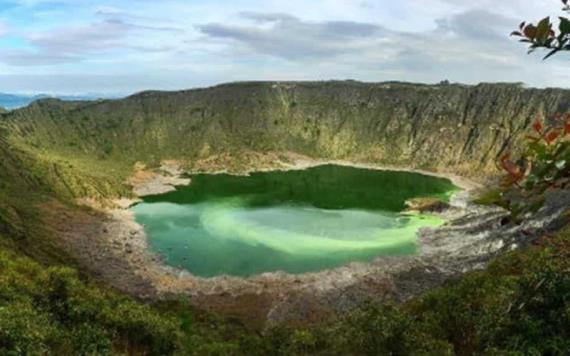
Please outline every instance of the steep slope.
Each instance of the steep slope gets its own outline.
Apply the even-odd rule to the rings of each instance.
[[[435,86],[400,83],[367,84],[350,82],[295,83],[237,83],[202,89],[177,92],[144,92],[122,100],[97,102],[80,102],[68,103],[55,100],[39,101],[26,108],[4,115],[4,125],[9,129],[11,141],[52,155],[82,157],[102,163],[107,160],[132,164],[136,161],[153,162],[166,158],[187,159],[243,150],[262,152],[273,151],[291,151],[315,157],[366,161],[451,171],[468,176],[481,177],[493,172],[496,157],[512,143],[520,140],[532,119],[538,114],[547,115],[570,108],[570,91],[554,89],[525,89],[514,84],[446,85]]]

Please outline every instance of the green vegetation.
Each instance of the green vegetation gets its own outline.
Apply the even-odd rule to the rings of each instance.
[[[570,97],[570,92],[562,89],[526,89],[517,84],[483,84],[472,86],[452,84],[444,86],[389,82],[385,83],[344,82],[254,83],[238,83],[181,92],[147,92],[120,100],[74,103],[52,100],[41,100],[26,108],[0,114],[0,131],[4,130],[11,145],[49,164],[55,163],[73,178],[88,176],[110,179],[114,182],[128,175],[137,160],[153,167],[162,159],[182,160],[192,164],[199,158],[228,154],[236,161],[249,152],[292,152],[318,158],[353,160],[436,169],[447,169],[466,176],[482,177],[496,173],[495,160],[505,150],[523,140],[529,117],[551,115],[565,106]]]
[[[529,47],[529,52],[533,52],[537,49],[544,49],[549,51],[543,59],[546,59],[561,51],[570,51],[570,19],[565,16],[561,16],[557,27],[551,20],[550,17],[545,17],[536,24],[523,22],[520,25],[518,30],[511,33],[511,35],[521,38],[519,42],[528,43]],[[570,12],[570,6],[567,0],[561,0],[564,6],[562,11]]]
[[[376,355],[390,354],[397,355],[464,355],[481,354],[504,355],[564,355],[570,347],[570,239],[570,228],[555,236],[542,238],[537,245],[498,258],[484,271],[467,273],[462,279],[399,306],[383,305],[370,305],[324,327],[303,330],[281,329],[270,331],[263,339],[265,350],[278,350],[277,354]]]
[[[563,119],[558,113],[551,123],[545,126],[540,118],[536,119],[533,125],[534,135],[527,136],[527,148],[516,162],[510,162],[508,153],[501,157],[500,164],[506,173],[503,184],[507,188],[516,187],[518,191],[527,196],[538,195],[549,189],[566,187],[570,181],[570,158],[570,114],[565,115]]]
[[[313,354],[334,355],[422,354],[429,355],[512,354],[563,355],[570,347],[570,229],[566,229],[556,236],[546,236],[533,246],[496,259],[485,271],[468,273],[464,278],[399,306],[387,305],[369,305],[327,325],[304,329],[280,328],[269,330],[262,335],[248,331],[238,323],[226,321],[192,311],[180,303],[151,307],[99,287],[78,277],[73,269],[65,267],[44,267],[27,258],[2,250],[0,256],[0,352],[68,354],[117,353],[122,352],[158,354],[277,355]]]
[[[526,148],[517,160],[511,161],[509,153],[504,154],[499,161],[500,166],[505,172],[500,189],[494,189],[483,194],[477,201],[481,203],[497,204],[511,211],[514,220],[519,221],[524,214],[534,212],[544,205],[545,193],[570,188],[570,114],[563,115],[557,114],[553,120],[546,124],[538,117],[533,124],[533,135],[527,136]]]
[[[563,354],[569,349],[570,331],[570,230],[542,238],[540,245],[532,246],[496,259],[487,270],[467,274],[464,278],[401,305],[371,305],[323,325],[297,329],[282,327],[259,334],[232,320],[220,319],[177,303],[150,305],[101,286],[77,270],[75,261],[56,247],[57,234],[42,217],[41,207],[57,201],[71,212],[80,209],[72,203],[76,197],[108,198],[130,194],[123,183],[137,160],[152,165],[163,159],[196,159],[203,155],[228,152],[286,150],[318,157],[367,160],[383,163],[411,164],[429,169],[448,167],[468,176],[487,175],[494,169],[494,161],[510,142],[514,157],[523,149],[515,145],[524,139],[528,117],[556,112],[569,98],[568,91],[525,89],[517,85],[431,86],[396,83],[370,84],[344,83],[298,83],[288,87],[264,83],[233,84],[205,90],[176,93],[144,93],[124,100],[77,104],[46,100],[20,110],[0,114],[0,354],[88,354],[101,353],[226,355],[307,354],[537,354]],[[497,193],[484,197],[489,202],[497,202]]]
[[[563,355],[569,347],[570,330],[570,228],[554,236],[545,236],[538,244],[498,258],[484,271],[468,273],[461,279],[401,305],[370,305],[324,325],[302,328],[279,327],[260,334],[245,328],[239,322],[218,318],[189,308],[182,303],[171,303],[151,306],[96,284],[87,277],[76,272],[73,261],[50,243],[54,237],[43,226],[36,206],[54,199],[54,192],[45,180],[55,156],[44,159],[20,150],[2,150],[2,198],[0,212],[0,353],[92,354],[97,353],[170,354],[198,355],[335,354],[424,354],[428,355],[463,354],[542,354]],[[88,169],[90,162],[78,163],[71,171],[76,172]]]
[[[19,354],[41,354],[47,352],[54,354],[104,354],[112,351],[125,352],[141,351],[156,354],[167,354],[173,352],[176,347],[178,325],[174,317],[162,314],[150,307],[104,289],[97,288],[94,284],[82,281],[73,268],[55,266],[46,268],[28,258],[22,257],[5,250],[0,250],[0,341],[0,354],[10,353]]]

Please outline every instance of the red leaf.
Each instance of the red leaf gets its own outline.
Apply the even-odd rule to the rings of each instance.
[[[566,134],[570,134],[570,121],[567,121],[564,126],[564,133]]]
[[[510,155],[507,153],[500,158],[500,164],[503,169],[508,173],[510,180],[514,183],[518,183],[524,176],[524,172],[517,166],[509,160]]]
[[[560,136],[561,132],[558,130],[554,130],[545,135],[544,139],[548,145],[552,143]]]
[[[543,125],[541,120],[539,119],[541,118],[537,118],[532,125],[532,127],[537,133],[541,133],[543,129]]]
[[[530,39],[534,39],[537,33],[537,28],[533,25],[529,25],[525,27],[523,32],[526,37]]]

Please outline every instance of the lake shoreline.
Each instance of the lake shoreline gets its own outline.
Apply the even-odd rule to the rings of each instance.
[[[186,271],[164,264],[160,257],[149,249],[147,237],[142,226],[138,224],[128,207],[140,201],[140,198],[116,200],[114,209],[102,209],[105,216],[100,226],[89,241],[99,239],[106,247],[100,250],[105,255],[103,260],[111,260],[116,262],[96,266],[99,275],[113,286],[130,294],[150,300],[176,299],[183,295],[187,296],[195,306],[217,312],[235,314],[256,327],[298,318],[306,319],[289,308],[297,308],[295,300],[300,294],[313,301],[324,298],[331,293],[345,293],[341,291],[365,289],[350,304],[355,307],[368,298],[383,300],[400,294],[393,280],[398,273],[417,266],[423,256],[379,257],[370,262],[354,262],[328,270],[298,274],[289,274],[282,272],[269,272],[245,278],[228,276],[205,278],[197,277]],[[420,170],[363,163],[329,160],[298,159],[292,162],[281,162],[270,167],[254,167],[246,171],[231,173],[238,175],[264,171],[299,170],[329,164],[335,164],[360,168],[410,172],[450,179],[457,186],[463,188],[463,201],[444,217],[448,221],[463,216],[470,192],[481,185],[467,180],[460,180],[444,173],[437,173]],[[176,179],[183,175],[182,163],[169,161],[170,168],[174,165],[178,168],[161,174]],[[336,306],[316,306],[315,315],[321,317],[335,313]],[[148,175],[156,182],[156,174]],[[192,184],[189,179],[180,185]],[[251,299],[251,303],[243,302],[246,297]],[[229,173],[218,170],[210,173]],[[90,260],[91,269],[96,261]],[[174,186],[169,184],[168,189],[172,190]],[[131,284],[131,279],[139,282]],[[421,238],[423,232],[417,232]]]
[[[402,172],[413,173],[440,178],[447,179],[451,181],[456,186],[462,190],[467,190],[469,191],[481,188],[482,184],[476,182],[470,179],[449,173],[439,172],[407,167],[369,163],[362,163],[345,160],[327,160],[313,159],[306,157],[304,158],[297,158],[290,166],[285,168],[252,170],[248,173],[285,170],[302,170],[327,165],[335,165],[356,168],[395,172]]]
[[[245,167],[233,168],[220,168],[220,166],[232,166],[229,164],[223,164],[232,157],[216,156],[215,160],[211,158],[200,160],[197,168],[192,167],[185,172],[189,174],[219,174],[246,175],[258,172],[301,170],[326,165],[335,165],[358,168],[386,171],[403,172],[414,173],[441,178],[449,180],[460,189],[470,191],[482,188],[483,184],[480,182],[470,178],[445,171],[423,169],[406,166],[391,165],[355,160],[335,160],[315,158],[290,152],[271,152],[264,154],[248,153],[254,156],[254,160],[259,163],[250,164]]]
[[[296,274],[332,269],[354,261],[366,262],[379,255],[414,255],[417,238],[417,230],[422,227],[441,225],[444,221],[433,216],[402,214],[409,199],[432,196],[445,200],[458,189],[450,181],[431,176],[398,172],[355,168],[344,165],[320,165],[309,169],[268,171],[249,175],[204,174],[192,176],[191,188],[182,187],[175,192],[154,196],[133,207],[137,221],[145,225],[153,252],[159,252],[171,266],[187,270],[196,276],[211,277],[226,274],[243,278],[270,271],[280,271]]]

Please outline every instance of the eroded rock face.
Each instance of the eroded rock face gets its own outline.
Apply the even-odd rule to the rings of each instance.
[[[198,159],[232,152],[236,161],[240,159],[240,151],[267,152],[293,152],[323,159],[344,159],[356,162],[368,162],[399,165],[443,171],[474,177],[484,177],[495,172],[495,159],[502,151],[523,139],[527,127],[537,114],[547,115],[568,110],[570,103],[570,91],[555,89],[526,89],[514,84],[482,84],[475,86],[453,85],[427,85],[400,83],[360,83],[352,82],[242,83],[222,85],[210,88],[176,92],[145,92],[125,99],[92,103],[68,103],[53,101],[40,101],[27,108],[5,114],[3,120],[13,136],[50,150],[61,150],[75,147],[79,152],[96,156],[109,154],[109,159],[149,162],[164,159],[187,159],[190,163]]]

